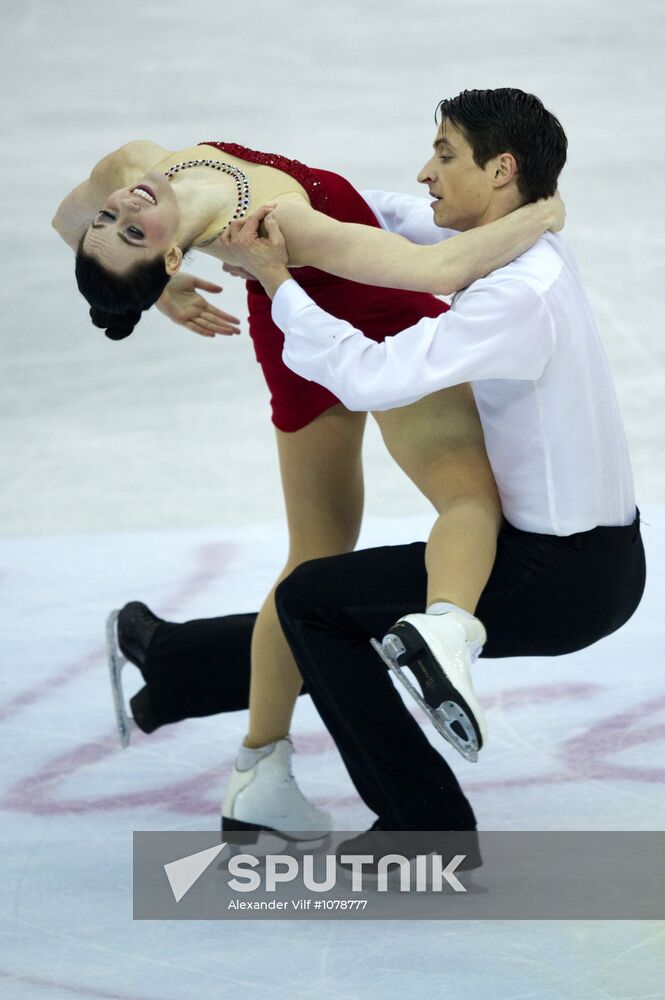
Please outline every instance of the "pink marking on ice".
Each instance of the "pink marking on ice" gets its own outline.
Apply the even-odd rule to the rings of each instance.
[[[579,773],[580,777],[588,779],[619,779],[658,783],[665,783],[665,768],[647,768],[606,761],[607,756],[617,754],[634,747],[665,740],[665,723],[648,724],[656,714],[665,710],[665,695],[638,704],[626,711],[609,716],[593,724],[583,733],[569,739],[562,746],[562,756],[565,763]]]
[[[105,651],[101,648],[76,661],[65,669],[47,678],[6,702],[4,706],[0,707],[0,721],[13,715],[21,709],[36,702],[50,693],[64,683],[71,681],[100,661],[105,655]]]
[[[0,803],[1,808],[42,815],[102,812],[148,806],[160,807],[186,815],[218,815],[221,792],[233,766],[233,756],[225,756],[213,767],[159,787],[97,797],[62,799],[56,797],[57,786],[76,772],[99,763],[119,751],[115,732],[101,741],[89,742],[53,758],[31,775],[17,782]],[[665,737],[665,724],[636,729],[634,723],[641,722],[665,706],[663,699],[648,702],[594,724],[584,733],[562,744],[563,768],[552,773],[517,776],[498,780],[463,782],[469,793],[505,788],[526,787],[583,780],[620,778],[655,783],[665,782],[664,769],[633,768],[610,764],[602,759],[607,754]],[[518,709],[526,705],[588,698],[603,690],[600,685],[572,683],[534,686],[500,692],[483,700],[486,707],[500,706],[505,709]],[[309,756],[330,752],[334,745],[326,730],[299,735],[295,742],[298,751]],[[150,736],[135,733],[134,739],[140,741],[149,739],[152,744],[174,737],[175,731],[171,727]],[[326,800],[327,805],[345,806],[357,804],[357,798],[348,795]]]
[[[116,737],[103,740],[85,743],[51,759],[32,774],[18,781],[0,801],[0,808],[38,815],[56,815],[111,811],[149,806],[161,806],[177,813],[214,815],[219,813],[222,792],[225,782],[233,767],[233,757],[227,757],[208,770],[153,788],[148,787],[126,793],[66,799],[55,799],[56,787],[82,769],[96,765],[112,755],[121,753]],[[150,737],[152,743],[171,738],[173,734],[159,733]],[[216,798],[207,798],[205,792],[212,792]]]
[[[44,988],[50,991],[55,989],[94,1000],[149,1000],[145,993],[138,994],[106,990],[90,986],[85,987],[48,978],[22,974],[22,973],[15,974],[0,968],[0,977],[8,979],[17,985],[24,983]],[[165,1000],[163,993],[158,1000]]]
[[[0,802],[0,808],[40,815],[60,815],[98,811],[102,812],[146,806],[161,806],[174,812],[190,815],[218,815],[224,780],[232,771],[233,757],[223,757],[215,767],[178,781],[157,787],[104,796],[67,799],[56,798],[56,787],[78,771],[101,762],[111,755],[120,752],[115,732],[111,736],[81,745],[51,759],[32,774],[18,781]],[[602,689],[596,685],[582,684],[555,684],[526,687],[498,693],[485,700],[486,705],[500,705],[508,710],[530,704],[589,697]],[[297,751],[307,755],[317,755],[334,749],[333,740],[323,728],[317,732],[312,731],[298,736],[295,741]],[[502,782],[480,782],[467,785],[470,790],[547,782],[573,778],[567,773],[561,776],[517,778]],[[150,740],[151,744],[174,737],[174,729],[168,728],[150,736],[134,733],[134,740]],[[425,714],[417,708],[414,713],[424,720]],[[343,804],[352,803],[352,798],[340,800]],[[215,799],[209,798],[212,789]]]
[[[600,684],[559,683],[557,684],[532,686],[496,692],[490,695],[480,695],[479,699],[486,712],[496,708],[509,709],[518,709],[527,705],[542,704],[562,700],[581,700],[593,697],[604,689]],[[407,704],[411,713],[420,724],[429,724],[429,717],[422,709],[411,703],[409,698]]]
[[[182,603],[203,591],[222,574],[235,554],[236,546],[225,543],[212,543],[201,546],[195,557],[199,564],[188,578],[176,589],[174,593],[165,603],[161,610],[164,616],[174,613]],[[107,657],[105,646],[100,646],[60,671],[52,675],[11,699],[0,708],[0,721],[47,696],[64,684],[72,681]]]
[[[199,565],[193,572],[164,604],[161,609],[161,617],[177,612],[181,604],[204,591],[227,569],[237,551],[237,544],[223,543],[209,543],[201,546],[196,555]]]
[[[488,696],[480,695],[480,699],[485,709],[490,710],[497,707],[506,708],[519,708],[525,705],[540,704],[558,700],[581,700],[591,698],[603,690],[603,686],[589,683],[554,683],[500,691]]]
[[[665,769],[637,767],[612,763],[604,759],[609,754],[615,754],[630,748],[665,739],[665,724],[644,726],[648,718],[665,708],[665,696],[636,705],[628,711],[607,717],[592,725],[584,732],[561,744],[563,769],[554,772],[483,781],[463,781],[464,791],[471,793],[512,788],[522,788],[588,780],[628,780],[653,784],[665,783]],[[601,686],[589,684],[558,684],[499,692],[491,698],[482,698],[484,707],[488,708],[500,705],[506,708],[518,708],[525,704],[541,703],[570,698],[586,698],[602,690]],[[340,808],[357,805],[357,796],[344,795],[326,800],[327,806]],[[418,709],[413,713],[421,720],[427,720],[425,713]],[[452,750],[448,757],[452,760],[455,756]]]
[[[296,753],[311,756],[318,755],[336,749],[334,742],[326,730],[322,728],[320,732],[311,732],[299,734],[293,738]]]
[[[546,774],[523,776],[498,780],[475,782],[464,782],[464,789],[473,793],[501,788],[525,787],[588,780],[628,780],[653,784],[665,783],[665,769],[640,767],[611,762],[605,759],[609,755],[619,754],[624,750],[665,739],[665,724],[645,725],[650,717],[665,709],[665,696],[636,705],[628,711],[608,716],[592,725],[584,732],[560,744],[560,756],[563,766],[562,770]],[[566,689],[566,685],[554,686],[554,691]],[[511,698],[513,705],[520,704],[519,699]],[[517,695],[524,692],[515,691],[506,694]],[[592,685],[578,687],[593,689]]]
[[[214,767],[177,781],[156,787],[102,796],[67,799],[55,799],[56,787],[77,772],[100,763],[112,755],[122,753],[118,746],[117,736],[114,730],[112,735],[97,741],[85,743],[51,759],[30,775],[18,781],[0,801],[0,808],[40,815],[55,815],[110,811],[145,806],[161,806],[173,812],[189,815],[218,815],[225,782],[233,769],[235,753],[222,757]],[[299,752],[309,755],[326,753],[335,747],[326,731],[299,736],[296,741]],[[175,732],[171,728],[149,736],[133,733],[133,741],[150,740],[152,746],[161,740],[174,738]]]

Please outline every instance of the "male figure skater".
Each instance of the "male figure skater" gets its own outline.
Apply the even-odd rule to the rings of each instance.
[[[273,300],[273,317],[286,336],[284,360],[296,373],[328,387],[349,409],[378,410],[402,406],[434,391],[469,381],[472,385],[505,518],[493,571],[476,613],[487,630],[486,656],[554,655],[577,650],[616,630],[633,612],[643,592],[644,566],[628,454],[608,365],[573,258],[558,236],[548,233],[521,257],[457,294],[450,311],[378,343],[317,307],[290,276],[282,233],[297,224],[297,212],[286,206],[266,219],[267,239],[258,238],[255,222],[234,226],[224,239],[240,265],[256,274]],[[406,712],[369,644],[370,637],[388,635],[383,645],[390,658],[413,667],[424,694],[434,687],[433,705],[463,723],[475,723],[470,672],[477,635],[474,618],[442,600],[422,613],[426,583],[421,545],[372,550],[304,564],[279,586],[276,601],[282,625],[306,684],[362,796],[384,829],[468,829],[474,814],[447,766]],[[541,171],[549,172],[554,183],[565,159],[565,136],[558,122],[535,97],[513,89],[466,92],[441,104],[433,154],[418,176],[429,188],[435,225],[460,231],[485,225],[526,203]],[[390,228],[420,243],[428,233],[409,220],[414,201],[397,196],[382,206]]]

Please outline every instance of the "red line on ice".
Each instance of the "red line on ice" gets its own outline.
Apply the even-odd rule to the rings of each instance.
[[[6,970],[0,969],[0,977],[8,979],[16,984],[24,983],[36,986],[42,986],[49,990],[56,989],[94,1000],[150,1000],[144,993],[138,994],[118,993],[117,991],[111,992],[107,990],[89,986],[84,987],[73,984],[47,978],[28,975],[12,973]],[[163,994],[158,1000],[164,1000]]]
[[[195,568],[190,577],[182,583],[160,609],[164,617],[176,612],[181,604],[203,591],[224,572],[235,553],[236,546],[228,543],[212,543],[201,546],[195,557],[199,565]],[[70,682],[106,658],[105,646],[100,646],[91,653],[87,654],[57,673],[52,675],[11,699],[0,707],[0,720],[4,720],[24,708],[37,702],[65,684]],[[104,626],[100,621],[100,630]]]

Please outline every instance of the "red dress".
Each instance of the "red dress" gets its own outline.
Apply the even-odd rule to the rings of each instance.
[[[431,294],[374,287],[339,278],[310,267],[292,269],[293,276],[319,306],[336,317],[351,323],[369,337],[378,342],[416,323],[423,317],[436,317],[450,308]],[[271,319],[271,301],[257,281],[247,281],[249,326],[257,358],[270,391],[273,423],[282,431],[293,432],[309,424],[323,411],[340,401],[328,390],[291,372],[282,361],[284,336]],[[280,155],[257,152],[236,144],[217,142],[206,142],[199,145],[208,145],[248,162],[271,166],[293,177],[307,192],[312,208],[343,222],[358,223],[379,228],[379,223],[359,193],[341,176],[327,171],[311,168]]]

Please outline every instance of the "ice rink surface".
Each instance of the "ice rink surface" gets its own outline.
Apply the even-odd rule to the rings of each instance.
[[[563,120],[571,145],[562,185],[570,216],[565,236],[577,253],[616,378],[633,458],[649,563],[649,584],[642,606],[624,630],[579,655],[553,660],[503,660],[480,666],[476,684],[488,712],[491,740],[478,765],[453,762],[485,829],[662,830],[665,819],[665,687],[663,683],[665,512],[662,319],[664,138],[662,104],[665,13],[660,2],[443,3],[344,2],[146,3],[25,0],[0,11],[3,146],[0,229],[3,368],[0,520],[2,675],[0,996],[19,1000],[164,1000],[465,997],[477,1000],[656,1000],[665,977],[665,935],[652,922],[133,923],[131,912],[131,831],[215,829],[221,793],[246,722],[244,714],[192,721],[139,738],[123,753],[114,735],[103,653],[103,621],[108,610],[138,596],[174,619],[255,609],[284,558],[285,534],[267,396],[247,338],[203,340],[150,313],[131,339],[115,345],[93,330],[73,282],[71,254],[49,225],[58,203],[103,154],[131,139],[148,138],[174,149],[205,139],[223,139],[278,152],[346,174],[356,185],[416,192],[415,173],[428,154],[436,102],[467,87],[517,86],[535,92]],[[362,545],[424,537],[432,517],[426,503],[390,461],[372,427],[366,443],[367,508]],[[300,699],[294,726],[298,777],[316,802],[332,809],[339,829],[371,823],[308,699]],[[243,286],[228,278],[222,304],[243,316]],[[191,270],[215,280],[217,265],[195,257]]]

